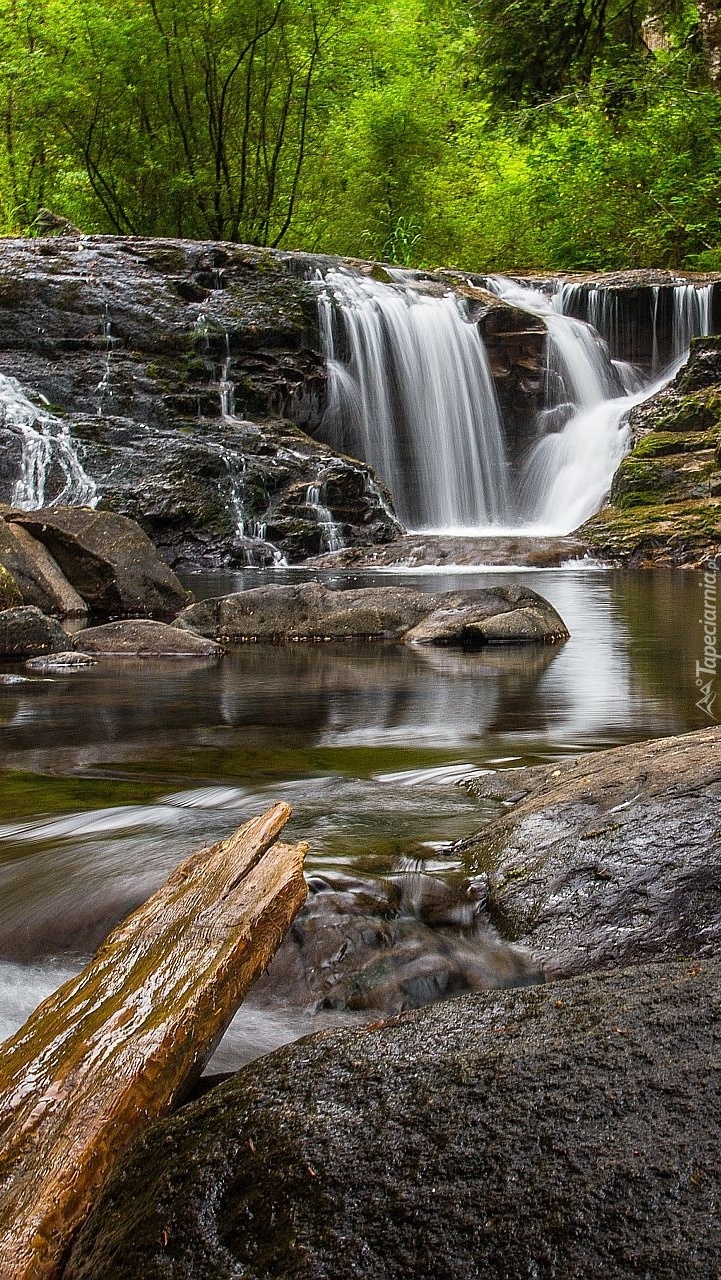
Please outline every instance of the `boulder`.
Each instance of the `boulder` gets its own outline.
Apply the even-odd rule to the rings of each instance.
[[[467,785],[475,794],[499,796],[515,806],[477,835],[455,847],[473,873],[486,875],[490,916],[503,935],[533,950],[548,978],[651,959],[715,954],[721,943],[721,728],[713,727],[699,732],[582,755],[571,761],[529,769],[506,770],[473,778]]]
[[[174,574],[161,559],[147,535],[134,521],[114,514],[73,507],[59,507],[29,512],[12,512],[6,517],[11,526],[17,525],[46,547],[72,586],[93,613],[104,615],[172,616],[187,600],[187,594]]]
[[[444,645],[471,648],[493,643],[556,642],[569,636],[565,626],[552,606],[527,587],[511,586],[483,590],[430,594],[404,587],[371,587],[356,589],[333,590],[313,581],[296,585],[263,587],[200,602],[187,608],[175,619],[175,624],[230,645],[254,641],[325,640],[391,640],[414,644]]]
[[[22,605],[23,600],[15,579],[8,569],[0,563],[0,608],[2,610]]]
[[[77,634],[76,641],[84,654],[113,656],[142,657],[170,656],[175,657],[217,657],[221,651],[215,642],[196,635],[189,631],[157,621],[142,619],[128,619],[85,629]]]
[[[365,1028],[322,1033],[263,1058],[146,1133],[126,1157],[87,1216],[67,1266],[63,1280],[210,1280],[237,1275],[253,1280],[334,1280],[339,1276],[378,1280],[448,1280],[486,1276],[517,1280],[653,1276],[655,1280],[716,1277],[721,1244],[717,1197],[721,1113],[718,1107],[718,1047],[712,1031],[721,1015],[721,961],[708,959],[647,966],[538,987],[466,996]]]
[[[82,617],[88,613],[88,605],[71,584],[46,546],[18,523],[3,519],[0,523],[0,562],[12,572],[21,594],[21,603],[35,605],[47,613],[71,617]],[[11,517],[12,511],[8,508],[6,515]]]
[[[36,606],[22,606],[0,611],[0,658],[4,660],[27,658],[42,654],[58,652],[68,648],[68,635],[55,619],[47,617]]]

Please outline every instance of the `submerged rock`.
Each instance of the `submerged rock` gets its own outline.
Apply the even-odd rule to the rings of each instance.
[[[569,637],[563,621],[549,603],[528,588],[513,585],[483,590],[430,594],[408,588],[390,587],[332,590],[312,581],[296,585],[262,587],[188,606],[176,619],[174,624],[213,638],[227,646],[251,641],[328,640],[392,640],[406,643],[455,646],[471,648],[497,643],[557,642]]]
[[[333,871],[308,877],[309,898],[268,969],[252,991],[251,1002],[261,1008],[277,1006],[302,1008],[313,1014],[328,1010],[391,1014],[418,1007],[468,991],[544,981],[540,967],[528,950],[504,942],[489,922],[474,886],[455,886],[420,871],[399,872],[379,881],[363,880]]]
[[[652,959],[716,954],[721,941],[721,728],[716,727],[694,733],[583,755],[571,761],[529,769],[514,769],[477,777],[466,785],[476,794],[502,796],[514,802],[514,807],[475,837],[455,847],[468,859],[469,868],[487,874],[489,912],[502,934],[533,950],[548,978]]]
[[[254,1280],[335,1280],[340,1276],[371,1280],[447,1280],[488,1275],[513,1280],[642,1275],[667,1280],[687,1275],[709,1280],[717,1275],[721,1233],[716,1206],[721,1117],[717,1103],[718,1047],[711,1032],[721,1013],[721,961],[653,965],[534,988],[466,996],[368,1028],[320,1034],[262,1059],[148,1132],[129,1153],[88,1215],[65,1271],[65,1280],[211,1280],[231,1275]]]
[[[97,664],[97,659],[89,653],[73,650],[68,650],[28,659],[25,664],[26,668],[35,671],[51,671],[66,672],[80,670]]]

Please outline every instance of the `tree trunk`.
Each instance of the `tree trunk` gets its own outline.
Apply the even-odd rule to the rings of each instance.
[[[706,63],[707,74],[710,85],[714,93],[721,94],[721,21],[716,0],[697,0],[697,9]]]
[[[85,969],[46,1000],[17,1034],[5,1043],[0,1061],[0,1275],[3,1280],[45,1280],[59,1278],[72,1237],[113,1163],[147,1122],[169,1111],[193,1086],[252,982],[266,967],[307,895],[301,867],[306,848],[273,843],[290,816],[289,806],[278,803],[223,841],[194,855],[178,867],[161,888],[109,936]]]

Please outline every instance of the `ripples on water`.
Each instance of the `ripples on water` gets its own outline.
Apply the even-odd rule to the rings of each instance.
[[[564,646],[474,652],[375,645],[251,646],[214,663],[111,662],[53,678],[0,684],[0,736],[3,770],[0,821],[0,1039],[11,1032],[58,982],[78,967],[111,925],[144,899],[189,851],[224,836],[277,798],[293,806],[292,837],[311,841],[308,870],[383,877],[409,856],[431,873],[458,882],[465,870],[449,848],[489,816],[457,783],[479,769],[502,768],[613,744],[701,727],[705,720],[695,707],[694,664],[699,655],[698,574],[632,574],[576,567],[508,576],[546,594],[568,623],[573,638]],[[225,1068],[307,1030],[302,1011],[243,1010],[218,1060]],[[413,585],[432,590],[483,585],[484,576],[434,571],[412,577]],[[259,584],[257,573],[193,584],[201,595]],[[383,583],[409,582],[408,574],[383,574]],[[329,579],[362,584],[370,579],[354,574]]]

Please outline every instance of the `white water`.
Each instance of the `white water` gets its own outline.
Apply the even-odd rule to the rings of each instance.
[[[33,510],[46,505],[76,505],[95,506],[98,499],[95,482],[85,472],[66,423],[30,401],[16,379],[0,374],[0,425],[19,437],[22,448],[20,476],[15,485],[12,498],[13,505],[24,510]],[[48,499],[46,491],[52,473],[56,484],[60,481],[60,488]]]
[[[521,477],[519,514],[525,523],[548,534],[561,535],[569,533],[597,511],[629,446],[628,415],[632,407],[658,387],[637,388],[632,369],[610,360],[608,349],[592,326],[562,314],[563,296],[562,289],[553,297],[498,276],[492,283],[498,295],[508,302],[541,316],[548,331],[546,405],[537,422],[538,437],[525,461]]]
[[[393,493],[399,518],[415,529],[493,525],[508,522],[511,510],[504,443],[498,405],[485,351],[476,327],[467,321],[460,300],[451,294],[441,298],[422,296],[401,285],[391,285],[333,270],[321,281],[320,316],[329,372],[329,406],[323,423],[325,438],[338,450],[361,457],[372,465]],[[341,308],[345,333],[338,331],[334,303]],[[346,343],[350,351],[347,363],[342,359]]]
[[[313,515],[321,531],[321,544],[320,551],[325,552],[331,552],[342,549],[344,545],[341,527],[335,520],[331,511],[324,502],[325,478],[321,475],[316,478],[315,483],[308,486],[306,494],[306,506]]]
[[[390,285],[332,270],[321,282],[320,317],[329,373],[329,407],[322,426],[333,446],[369,461],[393,493],[399,517],[409,528],[460,533],[565,535],[576,528],[599,509],[630,443],[629,411],[665,385],[686,358],[691,337],[711,332],[711,288],[682,284],[674,285],[670,359],[661,370],[657,330],[659,290],[651,291],[654,358],[650,381],[635,366],[610,358],[608,345],[624,350],[624,319],[619,292],[562,283],[552,295],[501,277],[490,277],[486,285],[507,302],[542,317],[548,333],[545,403],[536,423],[536,436],[512,495],[500,414],[483,345],[475,325],[467,322],[461,302],[450,294],[442,298],[422,296],[400,282]],[[589,323],[565,314],[584,307]]]

